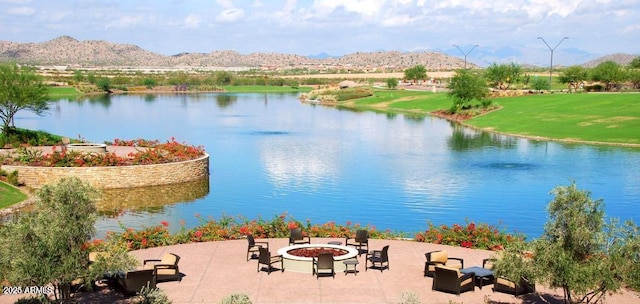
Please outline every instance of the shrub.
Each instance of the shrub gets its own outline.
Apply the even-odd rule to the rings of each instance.
[[[38,295],[36,296],[31,296],[23,298],[18,299],[15,303],[16,304],[47,304],[52,302],[44,295]]]
[[[329,222],[322,224],[313,224],[308,220],[303,223],[285,214],[281,214],[268,221],[260,218],[256,220],[249,220],[243,217],[222,216],[219,220],[207,219],[197,216],[201,224],[188,230],[181,222],[182,227],[174,234],[169,233],[169,222],[163,221],[158,226],[145,227],[139,230],[125,227],[121,225],[122,232],[108,232],[105,240],[93,240],[84,244],[83,249],[87,251],[104,251],[108,246],[112,246],[134,250],[159,246],[185,243],[240,239],[251,233],[255,238],[285,238],[289,236],[291,228],[302,228],[305,233],[312,237],[353,237],[358,229],[368,229],[371,238],[388,239],[405,237],[405,234],[387,230],[383,231],[376,230],[375,226],[363,226],[349,222],[344,225],[340,225],[333,222]]]
[[[143,286],[138,296],[138,300],[134,303],[143,304],[169,304],[172,302],[168,298],[164,291],[159,288],[155,287],[156,288],[150,288],[148,284],[147,286]]]
[[[173,137],[165,143],[159,143],[158,141],[136,140],[125,141],[116,139],[112,145],[140,147],[144,148],[123,157],[119,156],[114,153],[84,153],[77,151],[69,151],[64,145],[61,149],[56,146],[52,146],[52,153],[43,155],[40,151],[32,149],[23,148],[9,157],[3,158],[3,164],[18,164],[34,166],[63,167],[117,166],[157,164],[184,161],[199,158],[205,154],[203,147],[190,146],[183,143],[178,143]]]
[[[420,242],[426,242],[471,248],[494,250],[501,250],[517,241],[521,241],[526,238],[522,235],[513,235],[501,231],[496,227],[486,224],[477,224],[467,221],[465,225],[454,224],[450,226],[444,225],[436,226],[429,222],[429,228],[423,233],[417,233],[415,239]]]
[[[409,292],[402,292],[402,295],[401,293],[399,304],[420,304],[421,302],[417,295],[413,292]]]
[[[251,304],[250,298],[247,295],[243,294],[233,294],[231,295],[226,297],[221,300],[220,304]]]

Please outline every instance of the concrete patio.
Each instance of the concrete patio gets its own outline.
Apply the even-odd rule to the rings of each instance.
[[[380,249],[385,245],[390,245],[389,250],[390,269],[382,271],[371,269],[365,272],[364,255],[359,256],[358,275],[338,273],[335,278],[327,277],[316,278],[313,274],[275,271],[270,274],[263,271],[257,273],[257,260],[246,261],[247,240],[242,240],[197,243],[153,248],[131,252],[140,260],[158,258],[169,251],[182,257],[179,263],[180,272],[184,274],[182,281],[161,282],[157,286],[164,290],[174,304],[199,303],[218,303],[224,298],[236,293],[247,294],[254,303],[401,303],[403,293],[412,293],[423,303],[558,303],[562,295],[562,290],[551,290],[537,285],[537,293],[521,297],[492,291],[492,285],[486,285],[481,289],[476,287],[474,292],[465,292],[459,296],[431,290],[432,278],[422,276],[425,259],[424,253],[435,250],[447,250],[450,256],[464,258],[465,267],[482,265],[482,260],[491,256],[491,251],[479,250],[400,240],[370,240],[370,249]],[[636,293],[625,291],[624,292],[607,296],[605,303],[640,303],[640,299]],[[273,255],[280,248],[288,245],[288,239],[258,239],[267,242]],[[326,243],[330,241],[344,241],[344,239],[312,238],[312,243]],[[0,296],[0,303],[13,303],[17,297],[11,296]],[[99,298],[93,297],[90,303],[100,303]]]

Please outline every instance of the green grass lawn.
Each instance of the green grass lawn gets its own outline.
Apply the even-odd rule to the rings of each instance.
[[[466,124],[486,130],[516,135],[564,140],[571,140],[620,144],[640,144],[640,94],[629,93],[611,94],[589,93],[591,94],[545,94],[493,99],[494,102],[502,106],[500,110],[465,121]],[[450,109],[452,102],[445,93],[439,93],[399,90],[374,89],[374,96],[339,103],[339,105],[363,110],[367,109],[379,112],[402,112],[425,113],[440,109]]]
[[[228,92],[239,93],[284,93],[307,92],[312,90],[308,87],[303,87],[295,88],[288,86],[222,86],[223,89]]]
[[[427,113],[439,109],[447,109],[451,106],[452,102],[448,99],[444,93],[435,93],[420,91],[396,90],[375,89],[373,96],[359,99],[345,103],[345,105],[351,105],[357,108],[368,108],[372,107],[378,109],[386,109],[389,111],[407,111]]]
[[[501,98],[494,100],[504,107],[495,112],[466,121],[469,125],[487,130],[533,137],[539,136],[553,139],[604,142],[622,144],[640,144],[640,94],[545,94],[520,97]]]
[[[25,194],[13,187],[5,183],[0,181],[0,208],[4,208],[25,200],[27,197]]]
[[[48,90],[49,97],[53,97],[54,98],[58,97],[75,96],[81,95],[81,93],[77,91],[74,87],[49,87]]]

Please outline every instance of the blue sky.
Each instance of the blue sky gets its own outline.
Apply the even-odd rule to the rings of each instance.
[[[243,54],[258,52],[290,53],[308,56],[317,54],[342,55],[358,52],[389,51],[437,51],[463,57],[461,52],[452,45],[459,45],[463,53],[478,45],[468,56],[469,61],[512,61],[537,64],[548,64],[550,49],[537,37],[542,36],[552,48],[565,36],[570,37],[559,45],[554,52],[554,63],[565,64],[582,63],[586,58],[615,53],[640,54],[640,0],[501,0],[491,1],[435,0],[317,0],[313,1],[241,0],[19,0],[0,0],[0,40],[18,42],[43,42],[64,35],[81,40],[104,40],[137,45],[147,50],[166,55],[188,52],[208,53],[219,50],[233,50]]]

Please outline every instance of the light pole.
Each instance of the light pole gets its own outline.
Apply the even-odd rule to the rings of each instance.
[[[555,47],[551,48],[547,42],[541,37],[536,38],[542,40],[549,49],[551,53],[550,61],[549,80],[549,91],[551,91],[552,74],[553,60],[553,55],[554,51],[560,44],[562,42],[566,39],[569,39],[569,37],[565,37],[560,40],[556,45]]]
[[[464,55],[464,68],[466,71],[467,59],[467,55],[477,47],[480,45],[475,45],[467,52],[466,53],[462,51],[462,49],[456,45],[452,45],[455,47]]]

